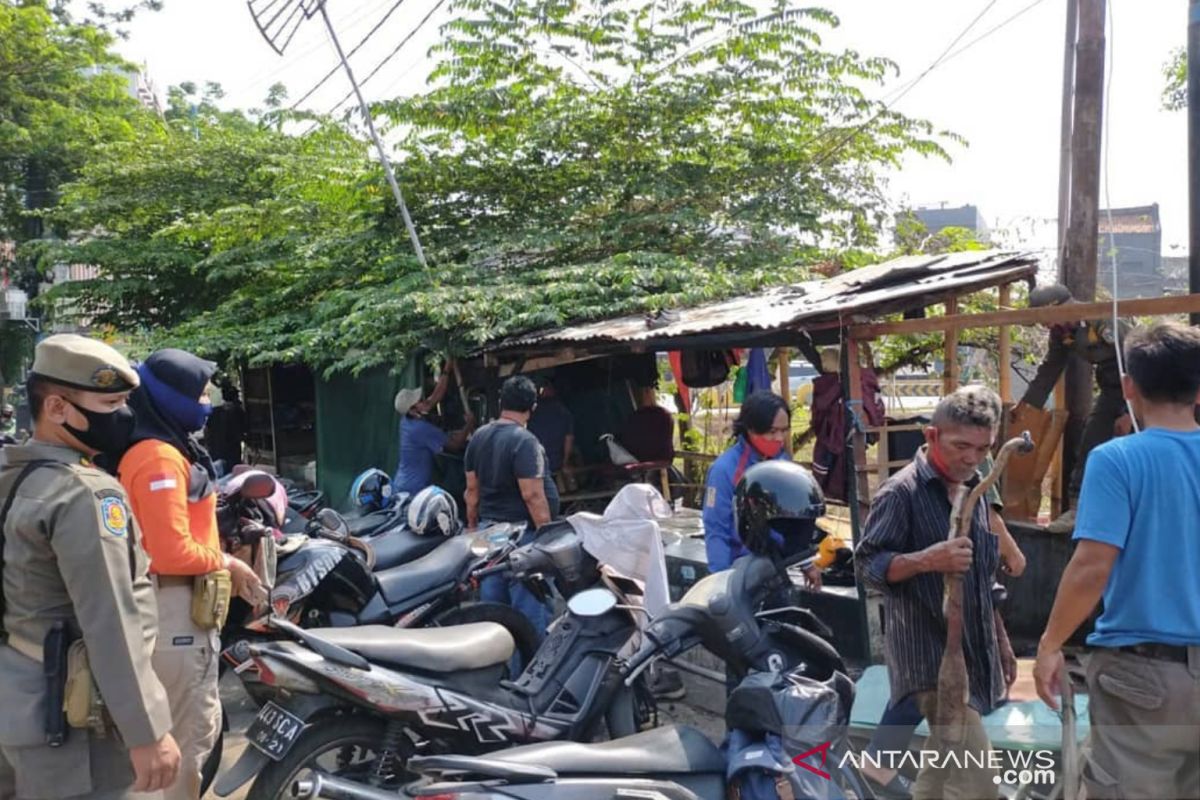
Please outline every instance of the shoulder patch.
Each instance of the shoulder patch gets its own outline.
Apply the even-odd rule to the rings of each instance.
[[[709,508],[715,507],[717,498],[717,492],[716,487],[711,486],[706,490],[705,502],[705,506]]]
[[[100,500],[103,501],[109,498],[115,498],[119,500],[123,500],[123,496],[122,492],[111,488],[106,488],[104,489],[99,489],[94,491],[94,495]]]
[[[123,538],[128,534],[129,514],[122,498],[118,495],[105,497],[101,500],[100,509],[100,515],[103,527],[111,535]]]

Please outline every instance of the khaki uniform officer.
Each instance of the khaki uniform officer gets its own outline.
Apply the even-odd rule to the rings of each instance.
[[[125,401],[139,379],[122,355],[101,342],[74,335],[55,335],[39,343],[27,387],[34,421],[34,435],[26,445],[5,447],[0,455],[0,528],[2,561],[3,635],[0,658],[0,748],[15,780],[15,796],[21,800],[48,798],[125,798],[132,790],[157,791],[174,783],[179,763],[179,751],[170,735],[171,721],[166,695],[150,664],[156,636],[156,606],[139,534],[120,484],[88,460],[98,454],[122,451],[132,430],[133,416]],[[70,641],[70,657],[62,660],[56,642]],[[58,710],[64,690],[69,697],[66,716]],[[68,675],[68,685],[54,675],[60,671]],[[88,668],[79,669],[85,654]]]

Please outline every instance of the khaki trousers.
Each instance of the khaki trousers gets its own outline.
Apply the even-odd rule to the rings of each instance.
[[[1187,663],[1155,659],[1107,648],[1098,648],[1090,654],[1087,665],[1090,729],[1083,773],[1088,799],[1127,798],[1131,800],[1200,799],[1200,647],[1189,647]]]
[[[152,661],[155,672],[167,694],[173,722],[171,733],[181,752],[180,772],[175,784],[162,792],[162,800],[198,800],[201,783],[201,769],[220,733],[221,711],[218,681],[219,636],[217,631],[200,629],[191,619],[192,586],[173,584],[158,586],[159,632]],[[135,795],[136,800],[148,800],[146,795]]]
[[[995,778],[999,774],[986,766],[988,755],[992,749],[980,716],[974,709],[967,707],[965,736],[962,742],[951,744],[945,741],[941,731],[931,724],[931,735],[926,745],[927,749],[958,754],[956,762],[963,767],[949,766],[934,768],[924,767],[919,772],[912,792],[914,800],[993,800],[1000,796]],[[919,710],[928,721],[936,718],[937,692],[929,691],[916,694]]]

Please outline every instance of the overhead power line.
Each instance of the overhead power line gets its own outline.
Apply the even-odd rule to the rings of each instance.
[[[397,0],[388,10],[385,14],[366,34],[347,54],[347,58],[354,56],[380,29],[394,13],[406,0]],[[294,111],[314,94],[332,78],[338,72],[341,65],[337,64],[332,68],[313,86],[302,96],[290,106],[290,110]]]

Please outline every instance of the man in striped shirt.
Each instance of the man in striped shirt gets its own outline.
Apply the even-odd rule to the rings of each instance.
[[[990,453],[999,420],[1000,403],[994,392],[982,387],[964,387],[941,400],[925,433],[927,443],[911,463],[882,485],[875,496],[856,558],[861,579],[885,594],[885,657],[888,664],[893,704],[914,695],[923,716],[932,719],[946,632],[942,609],[944,585],[942,574],[964,575],[964,649],[969,681],[966,739],[952,748],[970,754],[957,760],[964,768],[922,769],[913,790],[914,798],[995,798],[994,770],[987,769],[986,756],[991,748],[981,720],[1003,700],[1006,683],[996,638],[991,587],[999,559],[997,538],[990,532],[987,503],[979,503],[973,511],[970,535],[949,541],[950,489],[958,484],[975,485],[980,479],[977,469]]]

